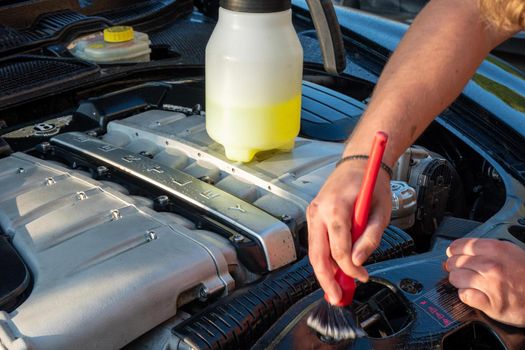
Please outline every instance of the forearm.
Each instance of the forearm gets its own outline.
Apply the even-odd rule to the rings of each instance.
[[[415,140],[438,114],[448,106],[459,94],[476,69],[491,49],[513,33],[500,33],[485,23],[481,18],[477,0],[433,0],[418,16],[394,53],[383,71],[368,108],[348,142],[344,155],[368,153],[373,135],[378,130],[386,131],[390,136],[389,145],[384,159],[387,164],[393,165],[398,158]]]

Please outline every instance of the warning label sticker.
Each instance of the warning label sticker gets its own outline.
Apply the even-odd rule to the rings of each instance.
[[[430,290],[419,298],[415,300],[416,305],[426,312],[429,316],[440,324],[444,328],[448,328],[454,325],[474,311],[470,307],[460,301],[457,293],[457,289],[449,283],[447,279],[444,279],[436,285],[436,287]]]

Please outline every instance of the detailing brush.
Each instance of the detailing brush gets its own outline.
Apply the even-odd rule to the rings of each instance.
[[[352,310],[348,306],[352,304],[356,285],[354,278],[347,275],[338,267],[335,278],[342,290],[342,298],[337,304],[333,305],[328,302],[328,298],[326,294],[324,298],[313,312],[309,316],[307,320],[307,324],[321,335],[324,339],[337,341],[347,339],[351,339],[365,335],[364,331],[357,326]],[[351,236],[353,245],[358,240],[366,228],[374,189],[388,138],[387,134],[383,132],[377,132],[374,139],[367,166],[360,190],[355,203],[352,219]]]

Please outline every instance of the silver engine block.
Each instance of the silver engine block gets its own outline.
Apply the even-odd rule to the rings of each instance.
[[[296,261],[298,233],[306,229],[305,210],[333,169],[343,149],[343,144],[298,138],[293,152],[268,152],[259,154],[251,164],[233,163],[224,158],[222,147],[211,140],[205,132],[204,116],[153,110],[121,120],[109,122],[106,134],[99,136],[80,133],[57,134],[45,147],[60,149],[63,154],[73,154],[99,165],[98,171],[114,170],[185,203],[231,229],[232,235],[201,229],[183,213],[154,211],[151,199],[130,195],[126,188],[110,181],[94,180],[89,173],[62,165],[19,153],[0,160],[0,227],[10,238],[32,273],[34,286],[27,300],[12,313],[0,313],[0,349],[107,349],[120,348],[177,314],[179,307],[196,299],[214,295],[225,295],[235,288],[239,270],[246,270],[235,246],[236,242],[254,242],[260,248],[267,271],[275,270]],[[393,223],[404,229],[413,225],[416,206],[415,190],[402,181],[392,181]]]
[[[31,270],[34,284],[29,298],[11,314],[0,313],[0,349],[118,349],[177,313],[178,307],[207,293],[226,293],[235,287],[229,270],[236,262],[235,252],[224,239],[215,234],[197,230],[191,222],[174,214],[158,213],[144,206],[137,200],[83,175],[24,154],[17,153],[0,161],[0,225]]]

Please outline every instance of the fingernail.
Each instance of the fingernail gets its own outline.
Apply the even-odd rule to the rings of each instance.
[[[329,295],[329,300],[330,304],[335,305],[339,303],[342,297],[343,296],[338,293],[337,293],[333,295]]]
[[[341,299],[342,298],[335,298],[331,296],[330,298],[329,296],[330,301],[329,299],[330,304],[335,305],[337,305]]]
[[[357,254],[355,261],[356,265],[361,266],[366,260],[366,255],[362,252],[361,252]]]
[[[452,255],[450,248],[451,247],[447,247],[446,251],[446,255],[449,257],[453,256]]]

